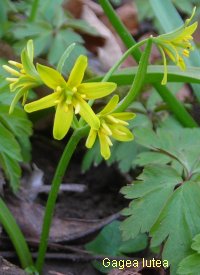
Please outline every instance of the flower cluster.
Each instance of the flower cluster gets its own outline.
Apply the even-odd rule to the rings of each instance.
[[[193,48],[191,42],[193,39],[192,35],[195,31],[197,27],[198,23],[196,22],[190,25],[191,20],[194,16],[196,7],[194,9],[190,18],[185,21],[184,25],[177,29],[169,33],[165,34],[159,36],[154,38],[154,41],[158,47],[161,53],[163,58],[164,68],[164,76],[162,82],[164,86],[167,82],[167,67],[166,54],[181,70],[185,70],[186,66],[185,64],[184,57],[189,57],[190,53],[190,51],[194,49]]]
[[[32,40],[28,40],[27,47],[22,51],[21,56],[21,63],[11,60],[7,62],[12,66],[4,65],[3,66],[3,67],[7,72],[11,74],[12,77],[9,77],[5,79],[10,82],[10,91],[12,92],[16,92],[16,94],[11,104],[10,110],[10,114],[13,111],[14,107],[21,97],[23,97],[23,105],[25,104],[28,93],[29,90],[38,86],[42,83],[33,63],[34,51],[33,44]]]
[[[101,82],[83,83],[84,74],[87,67],[87,57],[82,55],[78,57],[70,74],[67,81],[64,78],[57,70],[40,64],[33,66],[33,48],[32,41],[28,41],[27,48],[22,51],[21,58],[22,64],[10,60],[9,63],[17,68],[17,71],[8,66],[4,65],[4,69],[16,77],[6,79],[11,82],[10,87],[10,91],[17,91],[14,101],[15,105],[22,95],[26,99],[28,90],[39,85],[44,84],[52,90],[52,93],[36,101],[24,105],[25,111],[29,113],[55,106],[56,111],[54,120],[53,133],[54,138],[60,140],[65,137],[74,119],[75,115],[79,114],[87,123],[91,128],[86,144],[89,149],[93,146],[98,134],[102,156],[107,160],[110,156],[111,137],[120,141],[128,141],[133,139],[133,136],[126,126],[129,124],[125,121],[133,118],[135,114],[129,113],[114,113],[114,110],[117,105],[119,100],[118,96],[113,97],[102,111],[96,115],[88,103],[88,100],[98,99],[106,96],[110,94],[115,90],[117,85],[111,82]],[[12,110],[14,105],[12,104]]]
[[[93,146],[97,136],[98,136],[100,143],[101,155],[105,158],[103,159],[108,159],[110,156],[110,148],[113,144],[112,145],[111,137],[119,141],[129,141],[133,139],[133,135],[130,131],[126,126],[128,126],[128,124],[127,120],[133,119],[136,115],[134,113],[126,112],[115,113],[114,110],[116,107],[119,101],[119,97],[115,94],[108,103],[103,109],[100,113],[96,114],[99,118],[100,122],[100,126],[98,130],[91,128],[89,135],[86,142],[86,146],[87,148],[91,148]]]

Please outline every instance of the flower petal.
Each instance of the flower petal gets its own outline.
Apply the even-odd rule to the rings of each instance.
[[[99,114],[102,115],[108,114],[112,112],[116,107],[119,101],[119,97],[118,95],[114,95],[109,101],[107,104],[102,110]]]
[[[126,120],[124,121],[129,120],[130,120],[134,118],[135,118],[136,114],[135,113],[127,112],[123,112],[119,113],[112,113],[111,115],[115,118],[122,120]]]
[[[29,113],[40,110],[48,108],[56,105],[55,101],[58,100],[59,97],[57,93],[52,93],[54,94],[51,94],[40,99],[25,105],[24,107],[25,111]]]
[[[112,132],[112,137],[117,140],[120,141],[129,141],[133,140],[134,136],[133,135],[129,129],[122,125],[117,125],[118,124],[114,125],[109,125],[110,128]]]
[[[53,135],[55,139],[60,140],[66,135],[71,125],[73,117],[73,107],[72,105],[68,105],[68,109],[66,112],[66,104],[61,103],[57,105],[55,117],[54,121],[53,134]]]
[[[91,129],[87,138],[86,143],[87,144],[85,144],[87,148],[92,148],[96,139],[97,133],[97,131],[96,131],[92,129]]]
[[[82,82],[87,65],[87,57],[82,55],[80,55],[77,59],[73,68],[71,72],[67,83],[71,88],[76,87]]]
[[[78,86],[78,90],[77,91],[81,94],[85,95],[87,99],[96,99],[104,97],[108,95],[113,92],[116,88],[117,86],[115,83],[111,82],[96,82],[92,83],[83,83]]]
[[[58,86],[62,87],[66,85],[66,83],[64,79],[61,74],[54,69],[40,64],[37,64],[37,70],[39,74],[40,77],[45,84],[49,87],[55,90]]]
[[[84,101],[80,96],[76,95],[73,99],[73,104],[76,109],[77,104],[78,105],[80,105],[79,108],[79,113],[83,118],[90,126],[92,128],[95,130],[98,130],[100,126],[100,122],[99,119],[93,111],[87,102]]]
[[[109,159],[111,154],[110,152],[110,148],[105,134],[104,134],[100,131],[99,130],[98,135],[100,143],[100,148],[101,154],[105,160]]]

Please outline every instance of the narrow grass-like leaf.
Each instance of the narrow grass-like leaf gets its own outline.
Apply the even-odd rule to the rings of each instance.
[[[8,208],[2,199],[0,197],[0,221],[11,240],[16,250],[18,256],[20,260],[22,267],[25,268],[29,266],[33,265],[32,258],[31,254],[25,239],[13,216]]]

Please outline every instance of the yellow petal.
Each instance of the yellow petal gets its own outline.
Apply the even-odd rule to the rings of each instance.
[[[118,95],[114,95],[109,101],[107,104],[102,110],[99,114],[102,115],[108,114],[112,112],[116,107],[119,101],[119,97]]]
[[[99,130],[98,135],[100,143],[100,148],[101,154],[105,160],[109,159],[111,154],[110,152],[110,148],[105,134],[104,134],[100,131]]]
[[[37,64],[37,70],[39,74],[40,77],[45,84],[49,87],[55,90],[58,86],[62,87],[66,85],[66,83],[64,79],[60,73],[54,69],[51,68],[40,64]]]
[[[84,83],[79,85],[77,91],[81,94],[87,95],[86,96],[86,98],[89,99],[96,99],[104,97],[108,95],[113,92],[116,88],[118,86],[114,83],[110,82],[95,82],[93,83]]]
[[[92,148],[96,139],[97,133],[97,131],[92,129],[91,129],[88,136],[87,141],[86,139],[86,144],[85,144],[87,148]]]
[[[46,96],[40,99],[25,105],[24,107],[25,111],[29,113],[40,110],[48,108],[56,105],[55,101],[58,100],[58,95],[57,93],[53,93],[53,94]]]
[[[133,140],[134,137],[130,130],[124,126],[120,125],[116,125],[118,124],[114,125],[110,125],[110,128],[112,132],[112,137],[117,140],[120,141],[129,141]]]
[[[112,113],[112,115],[113,117],[121,120],[126,120],[124,121],[129,120],[130,120],[134,118],[135,118],[136,114],[135,113],[127,112],[123,112],[119,113]]]
[[[61,103],[57,105],[55,117],[54,121],[53,134],[53,135],[55,139],[60,140],[64,138],[64,137],[67,133],[71,125],[73,117],[73,107],[72,105],[68,105],[68,109],[66,113],[66,104]]]
[[[76,87],[82,82],[87,65],[87,57],[82,55],[80,55],[77,59],[73,68],[71,72],[67,83],[71,88]]]
[[[98,130],[100,126],[100,122],[99,119],[93,111],[87,102],[84,101],[81,97],[82,96],[75,95],[73,99],[73,104],[76,109],[77,104],[78,105],[80,106],[79,113],[83,118],[90,126],[92,128],[95,130]]]

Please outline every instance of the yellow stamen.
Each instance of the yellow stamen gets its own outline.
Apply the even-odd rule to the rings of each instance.
[[[86,95],[85,94],[81,94],[81,96],[84,100],[86,97]]]
[[[60,100],[55,100],[54,102],[55,104],[59,104],[60,102]]]
[[[75,109],[75,114],[78,114],[80,111],[80,104],[76,104]]]

